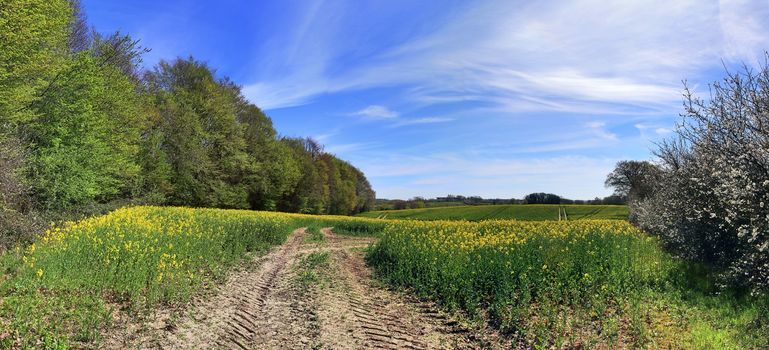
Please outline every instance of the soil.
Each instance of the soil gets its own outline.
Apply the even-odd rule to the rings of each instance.
[[[105,337],[105,348],[174,349],[470,349],[508,349],[512,346],[494,332],[475,322],[466,322],[458,315],[446,314],[434,305],[386,288],[374,279],[363,258],[365,248],[374,242],[373,238],[338,236],[329,229],[321,229],[325,239],[320,242],[306,242],[307,234],[304,229],[297,229],[284,244],[250,263],[250,268],[233,273],[215,294],[200,297],[180,312],[160,312],[140,326],[126,324],[121,334]],[[308,268],[299,262],[311,254],[325,254],[327,261],[317,272],[321,277],[310,284],[299,282]]]

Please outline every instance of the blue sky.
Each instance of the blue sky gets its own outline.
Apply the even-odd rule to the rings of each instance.
[[[480,195],[485,197],[520,198],[531,192],[550,191],[573,199],[608,195],[611,191],[603,186],[605,176],[621,159],[651,159],[654,142],[670,135],[680,114],[683,80],[707,98],[707,85],[723,76],[723,68],[761,63],[769,44],[769,1],[600,1],[596,0],[548,1],[483,0],[465,1],[340,0],[336,1],[291,0],[271,1],[123,1],[83,0],[89,20],[100,32],[125,31],[153,50],[144,57],[147,68],[164,59],[192,55],[242,85],[246,96],[270,115],[279,133],[289,136],[312,136],[325,144],[327,150],[363,169],[380,198],[434,197],[447,194]]]

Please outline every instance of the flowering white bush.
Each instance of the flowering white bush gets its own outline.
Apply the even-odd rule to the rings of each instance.
[[[662,143],[656,153],[660,160],[662,174],[652,196],[631,205],[634,217],[642,228],[661,237],[668,246],[683,256],[702,261],[721,269],[733,284],[758,290],[769,290],[769,68],[765,65],[758,73],[747,68],[741,73],[729,73],[723,81],[712,85],[710,98],[706,100],[695,97],[687,87],[684,102],[685,110],[674,138]]]

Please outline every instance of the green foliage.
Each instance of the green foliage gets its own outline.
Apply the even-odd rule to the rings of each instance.
[[[293,189],[297,187],[302,175],[298,162],[287,145],[270,138],[261,148],[255,148],[251,157],[254,161],[255,172],[249,176],[248,181],[251,207],[255,209],[276,210],[278,201]]]
[[[136,163],[140,126],[138,100],[133,92],[134,86],[128,79],[110,66],[100,66],[96,58],[82,52],[72,60],[62,77],[62,83],[55,83],[46,95],[33,105],[38,117],[24,126],[34,150],[30,177],[33,188],[39,199],[49,207],[64,208],[94,200],[108,200],[122,194],[130,193],[130,183],[141,171]]]
[[[372,208],[375,200],[375,194],[364,174],[348,163],[322,151],[321,147],[312,139],[282,139],[281,141],[292,154],[301,170],[301,177],[296,186],[285,194],[278,202],[278,208],[283,211],[319,214],[323,213],[345,215],[355,214]]]
[[[31,290],[17,291],[5,297],[0,305],[0,315],[6,315],[10,314],[14,316],[9,325],[9,330],[22,336],[13,343],[10,337],[0,340],[0,348],[53,349],[59,349],[78,348],[77,343],[92,343],[101,339],[100,328],[111,320],[111,315],[99,293],[76,291],[47,292]]]
[[[162,61],[155,70],[145,76],[147,87],[145,92],[152,100],[157,116],[151,116],[148,137],[143,154],[150,159],[144,167],[150,188],[161,191],[171,204],[231,208],[249,208],[259,210],[280,210],[297,212],[349,214],[361,211],[373,200],[374,194],[364,175],[347,163],[329,154],[323,153],[319,146],[309,147],[310,140],[277,139],[270,119],[256,106],[247,102],[240,92],[240,88],[226,79],[217,80],[209,67],[190,58],[186,60],[178,59],[171,63]]]
[[[359,218],[350,218],[341,219],[335,218],[324,218],[321,220],[323,227],[332,227],[335,233],[353,236],[379,236],[383,231],[388,221],[382,220],[375,220]]]
[[[344,215],[358,213],[364,211],[373,207],[374,194],[365,178],[360,171],[343,161],[329,154],[322,154],[319,159],[324,164],[327,171],[327,178],[330,195],[327,205],[327,212],[331,214],[339,214]]]
[[[397,219],[434,220],[461,220],[476,221],[498,219],[510,219],[531,221],[554,220],[559,220],[558,208],[565,209],[569,220],[596,219],[608,219],[625,220],[628,216],[628,206],[619,205],[525,205],[514,204],[508,205],[455,206],[418,209],[390,210],[365,212],[358,215],[366,217]]]
[[[67,217],[61,213],[80,213],[82,208],[109,207],[108,203],[129,202],[210,207],[348,214],[356,213],[369,208],[374,194],[365,176],[349,164],[323,152],[321,146],[306,147],[311,141],[294,141],[278,138],[270,118],[243,96],[239,87],[228,79],[217,77],[214,70],[193,58],[162,61],[151,72],[140,72],[141,57],[147,50],[129,36],[119,33],[108,35],[86,33],[85,15],[77,1],[55,0],[51,1],[11,0],[0,7],[0,142],[11,140],[20,144],[0,155],[0,167],[14,178],[2,179],[5,195],[0,202],[4,218],[26,216],[29,211],[42,211],[52,218]],[[19,212],[17,188],[24,189],[24,213]],[[24,229],[5,225],[2,231]],[[14,194],[7,188],[13,182]]]
[[[158,128],[163,135],[152,135],[163,139],[157,143],[147,143],[146,146],[160,148],[147,150],[148,154],[157,154],[161,160],[167,159],[172,171],[171,186],[174,190],[170,195],[172,203],[199,206],[242,208],[247,207],[247,196],[245,186],[236,180],[242,176],[247,159],[243,151],[244,143],[235,114],[235,97],[230,89],[216,81],[211,71],[206,65],[192,59],[186,60],[179,59],[172,63],[161,62],[154,72],[147,75],[149,93],[155,96],[154,103],[160,115]],[[164,173],[164,168],[152,170]]]
[[[71,16],[69,2],[65,0],[7,0],[0,7],[0,123],[14,122],[12,123],[25,122],[35,114],[28,107],[35,102],[62,69],[61,64],[65,58],[64,54],[67,50],[67,38]]]
[[[280,140],[291,152],[292,156],[296,161],[302,175],[297,184],[294,188],[283,196],[278,202],[278,209],[282,211],[291,212],[309,213],[314,214],[324,213],[329,196],[327,180],[327,171],[324,163],[318,161],[320,150],[312,140],[296,139],[285,138]]]
[[[27,182],[31,185],[36,200],[42,208],[59,210],[96,201],[106,201],[135,193],[134,188],[140,169],[136,161],[140,131],[143,125],[134,83],[118,67],[107,49],[113,41],[94,42],[90,49],[74,54],[70,52],[67,43],[73,19],[70,1],[51,1],[44,4],[34,1],[15,1],[2,7],[2,44],[12,43],[14,47],[2,48],[0,90],[8,95],[0,99],[3,120],[24,143],[29,152]],[[130,58],[136,43],[125,40],[121,48]]]
[[[304,240],[304,241],[308,243],[320,243],[325,241],[325,237],[323,233],[321,231],[321,227],[320,227],[316,225],[311,225],[306,228],[306,231],[307,235]]]

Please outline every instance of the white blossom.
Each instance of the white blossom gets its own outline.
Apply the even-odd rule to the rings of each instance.
[[[769,198],[769,115],[756,106],[769,106],[769,68],[765,66],[758,72],[729,73],[723,82],[713,83],[711,96],[706,100],[695,97],[687,88],[682,122],[677,129],[675,137],[660,144],[657,154],[663,175],[657,185],[653,195],[638,203],[631,203],[632,216],[642,228],[658,236],[679,255],[719,266],[727,266],[734,283],[753,286],[755,290],[769,291],[769,207],[765,204]]]

